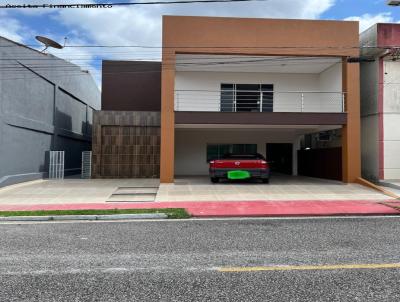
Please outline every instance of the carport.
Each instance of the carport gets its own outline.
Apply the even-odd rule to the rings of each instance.
[[[341,143],[341,137],[332,135],[330,140],[319,141],[320,133],[340,132],[341,125],[229,125],[225,124],[217,125],[195,125],[176,125],[175,134],[175,177],[198,176],[208,176],[209,160],[221,158],[225,153],[259,153],[265,156],[271,167],[272,172],[282,174],[294,176],[299,175],[318,177],[337,180],[342,180]]]

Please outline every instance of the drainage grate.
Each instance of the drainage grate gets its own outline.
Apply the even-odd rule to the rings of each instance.
[[[157,195],[158,187],[118,187],[116,191],[110,196],[107,202],[151,202],[155,201],[156,195]]]

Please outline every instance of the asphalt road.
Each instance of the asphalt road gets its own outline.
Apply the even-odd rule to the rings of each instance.
[[[297,219],[277,220],[260,219],[236,220],[114,222],[11,224],[0,224],[0,301],[400,301],[400,267],[352,269],[346,268],[297,270],[293,268],[309,265],[389,264],[400,263],[400,218]],[[273,269],[272,271],[244,271],[224,272],[220,270],[229,267],[250,268],[259,267]],[[281,271],[282,266],[295,266]]]

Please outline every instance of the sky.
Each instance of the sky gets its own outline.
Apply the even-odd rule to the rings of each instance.
[[[400,22],[400,7],[394,7],[386,5],[386,0],[267,0],[252,2],[195,4],[163,5],[153,5],[90,9],[78,9],[74,8],[60,9],[0,9],[0,35],[9,39],[38,48],[35,36],[40,35],[50,37],[63,45],[66,37],[66,45],[142,45],[159,46],[161,42],[161,15],[229,16],[238,17],[314,19],[355,20],[360,21],[360,32],[376,23],[383,22]],[[118,48],[107,49],[91,48],[68,47],[61,50],[49,50],[49,52],[79,65],[84,69],[90,71],[99,85],[101,80],[101,59],[117,59],[124,60],[135,59],[160,60],[160,50],[156,48],[150,49]],[[0,0],[0,5],[11,4],[37,4],[50,3],[57,4],[76,3],[135,2],[127,0],[30,0]],[[149,0],[135,0],[139,2]]]

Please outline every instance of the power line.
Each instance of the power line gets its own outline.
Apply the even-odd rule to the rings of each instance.
[[[34,58],[29,56],[27,57],[20,56],[9,58],[0,58],[0,61],[16,61],[20,60],[27,61],[34,61],[27,64],[34,65],[38,65],[45,61],[54,62],[54,64],[49,64],[50,66],[59,64],[68,65],[75,65],[65,60],[104,61],[113,61],[115,65],[122,65],[126,64],[125,62],[132,64],[136,61],[139,62],[157,62],[161,63],[176,62],[176,64],[203,64],[201,63],[209,64],[220,63],[225,64],[251,62],[255,61],[268,62],[304,62],[311,61],[317,63],[333,62],[334,57],[303,57],[279,56],[275,57],[269,56],[230,56],[222,55],[220,56],[212,56],[200,57],[195,56],[189,57],[185,56],[176,60],[169,60],[167,59],[162,61],[158,58],[137,58],[133,57],[122,60],[118,59],[91,58],[87,59],[77,58],[66,58],[58,60],[54,58]],[[232,60],[230,61],[223,61],[225,60]]]
[[[248,66],[253,66],[255,65],[250,63],[263,63],[262,66],[267,67],[280,66],[285,67],[286,65],[295,66],[303,65],[310,62],[314,64],[336,64],[340,63],[339,61],[327,60],[327,59],[299,58],[284,57],[275,59],[271,58],[254,57],[254,59],[247,60],[243,59],[232,61],[215,61],[211,60],[207,62],[178,62],[171,63],[173,62],[164,61],[163,66],[164,68],[187,67],[225,65],[229,67],[230,66],[240,65],[245,67]],[[59,62],[54,62],[54,64],[49,64],[45,62],[34,62],[32,63],[24,63],[30,68],[38,70],[50,71],[54,72],[66,70],[79,70],[79,67],[95,68],[93,65],[86,63],[79,66],[71,64]],[[6,63],[8,64],[0,64],[0,70],[11,71],[18,71],[24,68],[16,64]],[[139,62],[129,62],[129,67],[139,66],[143,65]],[[118,66],[124,67],[124,62],[119,62]],[[129,71],[119,71],[117,72],[125,73]]]
[[[306,46],[271,45],[257,46],[240,46],[220,45],[216,46],[210,45],[198,46],[194,46],[190,45],[186,46],[179,45],[173,46],[174,45],[166,46],[140,45],[97,45],[81,44],[79,45],[67,45],[63,48],[130,48],[153,49],[221,49],[219,48],[228,49],[353,49],[368,48],[366,49],[383,48],[376,46],[365,46],[361,45],[357,46],[352,45],[346,46]],[[22,46],[33,47],[40,47],[43,45],[35,44],[27,44]],[[0,47],[19,47],[22,45],[0,45]],[[392,46],[385,46],[385,48],[400,48],[400,45],[394,45]],[[250,0],[255,1],[257,0]]]

